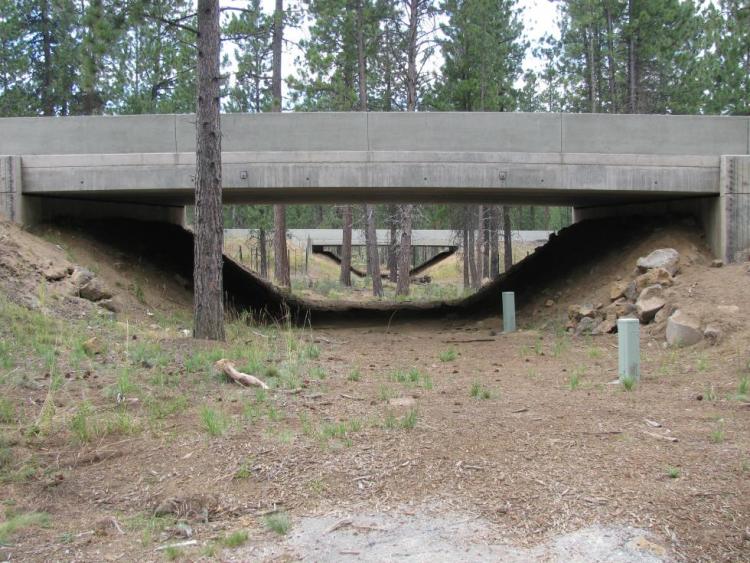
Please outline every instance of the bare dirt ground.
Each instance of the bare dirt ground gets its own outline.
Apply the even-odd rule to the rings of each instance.
[[[181,284],[137,262],[97,272],[126,304],[115,317],[42,279],[47,259],[95,267],[101,247],[60,232],[29,255],[23,234],[5,225],[0,240],[0,500],[0,561],[321,560],[423,560],[439,557],[449,560],[642,560],[737,561],[750,559],[750,411],[748,397],[750,319],[747,264],[711,268],[700,238],[681,228],[661,230],[549,289],[519,314],[521,331],[501,335],[496,317],[371,325],[334,324],[297,329],[287,325],[249,326],[240,319],[230,323],[227,344],[197,342],[185,336],[184,296],[165,303],[158,296]],[[616,383],[616,335],[575,338],[564,331],[568,305],[606,299],[611,282],[630,275],[637,257],[662,246],[675,246],[685,258],[669,299],[723,328],[721,342],[678,349],[665,348],[663,326],[649,325],[642,330],[643,376],[631,392]],[[272,385],[267,393],[233,385],[213,370],[213,362],[223,356]],[[70,300],[81,310],[50,304]]]

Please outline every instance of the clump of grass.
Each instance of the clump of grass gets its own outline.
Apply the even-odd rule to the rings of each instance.
[[[709,385],[709,386],[704,394],[706,400],[710,401],[714,401],[718,398],[717,397],[713,384]]]
[[[224,547],[232,549],[240,546],[247,542],[248,538],[248,533],[243,530],[239,530],[233,532],[227,536],[223,538],[222,543]]]
[[[601,357],[603,352],[601,348],[595,347],[589,347],[588,350],[588,354],[589,358],[593,359],[597,359]]]
[[[16,418],[16,408],[14,403],[10,400],[4,397],[0,397],[0,423],[5,424],[9,424],[14,422]]]
[[[5,522],[0,523],[0,545],[5,545],[11,536],[23,529],[36,526],[47,527],[50,523],[50,518],[48,514],[36,512],[29,512],[8,517]]]
[[[738,385],[738,394],[740,398],[744,398],[748,395],[748,391],[750,391],[750,380],[747,376],[743,376]]]
[[[291,522],[287,513],[283,512],[277,512],[266,516],[265,521],[266,527],[270,530],[280,535],[286,535],[291,528]]]
[[[319,346],[313,344],[309,344],[311,345],[306,346],[304,350],[304,356],[308,359],[314,360],[319,358],[321,352]]]
[[[360,369],[354,369],[348,374],[347,379],[347,380],[352,381],[359,381],[361,378],[361,374],[359,370]]]
[[[487,399],[491,398],[491,394],[489,390],[485,388],[478,382],[473,382],[470,391],[470,396],[473,398],[483,399]]]
[[[400,423],[401,428],[406,429],[412,429],[417,425],[418,414],[416,409],[410,409],[402,418]]]
[[[439,353],[439,357],[440,361],[445,362],[450,362],[456,359],[457,353],[453,348],[449,348]]]
[[[223,435],[226,431],[229,425],[229,421],[224,413],[207,406],[201,407],[200,416],[204,429],[210,436],[217,437]]]
[[[712,443],[719,444],[724,442],[725,438],[725,433],[722,421],[719,421],[717,428],[712,431],[710,435],[710,440]]]
[[[580,375],[578,371],[574,371],[571,375],[568,382],[568,387],[571,391],[575,391],[580,385]]]
[[[174,546],[167,546],[163,551],[165,558],[169,561],[174,561],[180,558],[183,554],[183,550],[178,547]]]
[[[637,379],[634,376],[628,375],[620,378],[620,382],[625,390],[629,392],[635,389],[637,383]]]
[[[378,393],[378,397],[380,401],[386,402],[395,397],[396,395],[393,389],[385,385],[380,385]]]
[[[93,413],[93,408],[89,402],[84,402],[79,406],[69,423],[69,428],[79,442],[85,443],[90,441],[94,436],[94,430],[91,423],[90,418]]]
[[[314,378],[320,380],[326,379],[327,375],[325,371],[322,367],[316,366],[310,370],[309,374],[311,378]]]
[[[677,468],[671,466],[667,468],[667,476],[671,479],[677,479],[680,475],[680,470]]]

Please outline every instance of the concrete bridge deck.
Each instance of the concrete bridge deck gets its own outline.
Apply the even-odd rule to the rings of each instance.
[[[750,117],[488,113],[297,113],[293,114],[231,114],[222,116],[224,200],[228,203],[293,203],[341,201],[486,202],[575,206],[577,218],[626,213],[638,214],[669,210],[695,213],[704,224],[716,254],[728,258],[750,245]],[[23,223],[59,213],[150,216],[178,220],[183,206],[193,202],[195,127],[193,115],[145,115],[113,117],[17,118],[0,119],[0,156],[0,211]]]

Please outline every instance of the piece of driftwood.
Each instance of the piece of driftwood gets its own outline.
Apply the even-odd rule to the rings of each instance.
[[[261,380],[254,376],[238,371],[232,362],[226,359],[220,359],[214,365],[234,381],[244,386],[257,386],[266,389],[270,388]]]
[[[644,431],[645,434],[657,439],[668,441],[674,443],[679,441],[676,437],[663,435],[655,433]]]

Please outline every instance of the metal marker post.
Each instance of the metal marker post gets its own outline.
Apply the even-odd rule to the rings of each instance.
[[[515,305],[514,292],[502,292],[503,329],[504,333],[516,331]]]
[[[618,374],[621,381],[625,378],[634,378],[637,382],[640,378],[640,340],[639,336],[640,324],[638,319],[630,318],[622,318],[617,320],[618,338],[618,353],[619,359]]]

